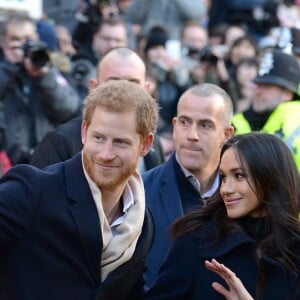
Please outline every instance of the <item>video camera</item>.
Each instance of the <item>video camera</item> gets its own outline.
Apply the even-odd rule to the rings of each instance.
[[[40,68],[44,67],[48,62],[49,64],[50,59],[47,48],[46,44],[40,41],[30,40],[29,38],[22,46],[22,48],[24,52],[24,57],[28,57],[36,68]]]

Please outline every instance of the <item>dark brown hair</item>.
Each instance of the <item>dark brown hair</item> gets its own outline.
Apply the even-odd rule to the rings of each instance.
[[[300,203],[300,179],[298,171],[290,150],[283,141],[273,135],[262,133],[248,133],[250,134],[238,135],[228,140],[221,149],[221,158],[228,149],[233,148],[242,167],[248,170],[253,183],[252,186],[257,196],[261,201],[267,212],[270,223],[272,229],[269,235],[258,244],[257,249],[257,253],[268,253],[272,258],[280,263],[285,268],[300,272],[298,261],[299,257],[295,250],[296,245],[300,244],[300,223],[299,219]],[[215,195],[207,201],[207,205],[177,220],[173,225],[172,229],[173,237],[176,238],[191,232],[200,232],[205,223],[212,219],[216,223],[215,242],[219,241],[225,236],[230,234],[236,230],[242,230],[235,221],[227,216],[226,209],[218,190]],[[259,276],[257,284],[258,288],[258,294],[259,296],[263,286],[264,278],[263,269],[259,255],[257,257],[259,272]]]

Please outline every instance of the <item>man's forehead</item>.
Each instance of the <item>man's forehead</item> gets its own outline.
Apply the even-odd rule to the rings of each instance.
[[[178,104],[178,113],[182,111],[189,110],[196,112],[197,111],[208,110],[224,112],[225,108],[225,105],[224,100],[220,95],[216,94],[215,94],[208,96],[201,96],[196,94],[192,92],[187,92],[180,100]]]
[[[99,68],[99,81],[104,82],[113,79],[118,80],[123,79],[134,82],[141,83],[145,80],[145,73],[144,69],[142,65],[138,66],[137,61],[133,59],[122,59],[120,56],[118,59],[116,55],[116,57],[103,61]]]
[[[6,32],[9,32],[14,31],[12,32],[18,31],[16,32],[21,33],[25,31],[29,31],[36,32],[36,28],[35,25],[28,21],[24,22],[12,22],[8,24],[7,23]]]
[[[32,38],[32,39],[36,37],[37,33],[36,29],[34,25],[28,22],[29,23],[24,23],[23,25],[16,23],[12,23],[7,26],[6,32],[5,34],[7,38],[18,40],[16,39],[27,39]]]
[[[126,27],[121,24],[111,25],[105,24],[104,23],[99,32],[101,34],[109,32],[109,33],[114,34],[118,34],[123,36],[127,36]]]

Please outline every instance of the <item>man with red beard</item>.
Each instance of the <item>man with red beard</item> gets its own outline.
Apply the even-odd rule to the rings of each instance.
[[[35,166],[42,168],[52,164],[66,160],[70,158],[82,150],[81,131],[81,126],[82,118],[80,116],[58,126],[55,130],[48,133],[39,144],[34,152],[30,163]],[[90,80],[90,90],[101,84],[110,80],[116,80],[125,79],[138,84],[149,92],[150,85],[146,78],[146,68],[144,63],[140,57],[132,50],[126,47],[120,47],[110,50],[99,62],[97,68],[97,77]],[[139,161],[138,170],[142,172],[158,165],[164,161],[163,152],[159,137],[156,135],[153,146],[146,156],[142,157]]]
[[[0,180],[0,299],[81,299],[142,299],[143,289],[142,275],[146,256],[152,240],[151,221],[145,207],[145,198],[142,180],[137,168],[139,157],[146,155],[152,146],[158,118],[158,108],[156,102],[145,89],[135,83],[124,80],[112,80],[93,88],[84,103],[82,129],[83,150],[67,161],[52,165],[42,170],[30,165],[21,165],[11,168]]]

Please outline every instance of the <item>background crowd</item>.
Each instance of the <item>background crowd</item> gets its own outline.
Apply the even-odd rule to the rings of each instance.
[[[199,257],[195,245],[207,243],[205,237],[194,236],[195,232],[206,229],[208,219],[215,218],[207,230],[211,238],[221,245],[200,257],[205,263],[195,271],[199,277],[208,279],[204,287],[217,278],[208,269],[222,276],[228,269],[214,261],[205,261],[216,256],[227,264],[239,275],[252,295],[270,295],[280,297],[292,291],[299,281],[298,246],[300,201],[299,197],[300,143],[300,1],[268,0],[239,1],[233,0],[102,0],[78,1],[44,1],[44,16],[33,20],[26,11],[0,10],[0,175],[3,179],[3,215],[7,214],[3,224],[16,213],[6,202],[17,201],[21,206],[22,196],[13,197],[14,185],[32,199],[48,199],[49,195],[43,191],[39,197],[35,189],[49,180],[57,185],[69,185],[61,177],[52,179],[52,172],[62,174],[64,166],[76,164],[80,183],[89,194],[89,201],[97,198],[97,187],[106,191],[102,199],[115,199],[114,214],[107,214],[106,206],[111,200],[102,201],[103,208],[96,207],[100,221],[106,225],[100,229],[105,244],[117,245],[126,252],[125,259],[119,257],[103,270],[110,280],[105,277],[95,293],[99,295],[114,295],[124,290],[124,298],[136,289],[126,285],[123,263],[131,270],[138,261],[147,260],[147,271],[140,263],[132,285],[137,281],[139,300],[141,283],[138,276],[143,273],[148,299],[165,299],[171,295],[172,299],[197,298],[204,292],[193,285],[190,271]],[[152,95],[159,107],[157,129],[149,129],[142,144],[126,120],[119,120],[111,111],[99,110],[108,120],[94,118],[91,122],[86,111],[83,120],[82,111],[92,95],[96,98],[96,89],[116,88],[107,98],[133,98],[126,88],[135,86],[124,83],[123,79],[137,84],[137,95]],[[114,130],[123,132],[130,131],[131,139],[114,138],[121,157],[129,166],[121,184],[109,185],[104,177],[98,178],[96,162],[92,155],[98,151],[104,156],[103,161],[114,161],[110,146],[100,149],[102,141],[114,134]],[[138,229],[130,227],[134,232],[133,245],[122,244],[123,233],[117,234],[118,225],[127,224],[126,214],[139,213]],[[141,209],[132,199],[137,195],[128,192],[127,181],[134,176],[133,165],[141,174],[137,184],[145,193],[146,208]],[[232,214],[229,194],[236,193],[233,187],[251,202]],[[269,288],[283,278],[282,265],[290,275],[283,289],[270,292]],[[48,226],[43,220],[43,206],[36,208],[37,200],[33,200],[25,214],[41,209],[40,222]],[[101,99],[115,113],[123,115],[127,108],[123,105],[110,104]],[[179,219],[172,228],[176,241],[168,257],[171,241],[170,226]],[[29,165],[42,169],[54,163],[65,161],[74,156],[69,162],[52,166],[45,173]],[[90,132],[95,127],[101,128],[106,134],[94,137]],[[90,205],[88,209],[94,226],[99,221]],[[114,274],[121,274],[120,290],[111,288],[118,284]],[[52,191],[68,203],[67,196],[57,189]],[[90,294],[90,277],[86,276],[87,286],[81,291]],[[34,175],[36,185],[27,181],[26,173]],[[11,228],[27,227],[17,219]],[[267,269],[253,267],[256,262],[266,263]],[[251,268],[251,273],[240,267],[240,260]],[[73,228],[68,213],[62,219]],[[32,242],[40,246],[40,240],[33,235]],[[34,189],[34,198],[27,189],[27,185]],[[274,275],[269,281],[263,278],[265,274]],[[214,290],[207,290],[207,298],[211,298]],[[142,194],[138,193],[138,204],[143,202]],[[19,240],[17,229],[12,231],[14,237]],[[54,221],[49,231],[55,232],[56,226]],[[170,283],[178,288],[178,292],[169,288]],[[293,236],[287,238],[286,231],[293,232]],[[94,268],[95,282],[100,280]],[[236,250],[241,258],[234,261]],[[215,224],[220,225],[219,230],[212,230]],[[124,198],[133,202],[125,205]],[[135,150],[124,154],[129,147]],[[269,227],[277,229],[277,236]],[[52,257],[48,249],[41,249]],[[83,161],[79,154],[83,148]],[[145,239],[145,232],[149,232],[149,238]],[[50,234],[49,243],[55,241]],[[186,273],[176,269],[181,266]],[[223,289],[221,295],[229,294]],[[7,172],[14,176],[3,176]],[[265,251],[267,258],[260,254]],[[53,216],[57,213],[53,206]]]
[[[262,130],[272,110],[281,102],[298,98],[298,74],[286,74],[285,59],[280,57],[282,63],[267,82],[252,81],[265,67],[267,59],[262,62],[265,53],[275,49],[297,58],[300,52],[300,23],[298,1],[260,0],[243,2],[239,1],[163,1],[122,0],[104,1],[44,1],[44,16],[38,20],[26,20],[26,11],[17,11],[1,10],[1,74],[0,139],[2,174],[12,165],[29,162],[36,147],[45,135],[58,125],[80,114],[80,103],[88,93],[90,80],[96,76],[96,64],[110,48],[125,46],[137,52],[146,64],[147,79],[151,84],[150,92],[157,100],[160,106],[160,119],[158,129],[158,136],[166,159],[174,149],[174,142],[172,136],[172,119],[176,114],[177,103],[180,96],[186,89],[195,84],[205,82],[213,83],[225,89],[231,95],[235,114],[245,113],[250,130]],[[261,85],[279,84],[275,76],[283,78],[279,85],[281,89],[293,85],[292,94],[287,99],[281,100],[273,107],[257,110],[256,104],[261,92]],[[35,47],[45,48],[44,65],[32,70],[26,58]],[[31,45],[25,42],[29,40],[42,41]],[[283,132],[282,128],[277,126],[272,132]],[[292,142],[290,147],[294,149],[300,146]],[[240,124],[235,117],[235,126],[239,128]],[[14,14],[23,15],[23,20]],[[289,138],[283,133],[284,140]],[[253,122],[260,124],[252,126]],[[50,85],[50,77],[53,81]]]

